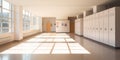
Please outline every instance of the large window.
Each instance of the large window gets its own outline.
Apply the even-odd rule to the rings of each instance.
[[[31,18],[30,20],[31,15],[30,12],[23,10],[23,29],[24,31],[29,30],[30,30],[30,24]]]
[[[24,31],[31,30],[38,30],[39,28],[39,22],[40,22],[38,18],[39,17],[34,16],[28,11],[23,10],[23,29]]]
[[[4,33],[11,32],[12,28],[12,24],[11,26],[12,22],[12,13],[11,15],[12,11],[12,5],[8,2],[5,0],[0,0],[0,33]]]
[[[38,18],[39,17],[35,17],[34,15],[33,20],[33,29],[36,29],[34,30],[39,29],[39,22],[40,22]]]

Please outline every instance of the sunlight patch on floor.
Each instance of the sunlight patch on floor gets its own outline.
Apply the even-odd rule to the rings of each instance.
[[[2,52],[0,52],[0,54],[90,54],[90,52],[88,51],[78,43],[76,43],[76,41],[74,39],[70,38],[70,36],[64,33],[46,33],[38,35],[33,38],[26,41],[11,48]],[[41,37],[47,37],[45,38],[39,38]],[[48,37],[52,37],[53,38],[48,38]]]

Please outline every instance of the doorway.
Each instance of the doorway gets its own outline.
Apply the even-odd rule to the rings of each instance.
[[[51,32],[51,23],[49,22],[47,22],[46,27],[46,32]]]

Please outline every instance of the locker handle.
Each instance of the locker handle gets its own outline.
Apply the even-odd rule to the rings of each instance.
[[[98,28],[95,29],[98,30]]]
[[[112,27],[110,30],[112,31]]]
[[[107,28],[104,29],[107,30]]]

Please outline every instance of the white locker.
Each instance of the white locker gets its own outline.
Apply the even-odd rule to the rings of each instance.
[[[88,17],[86,17],[86,37],[88,37]]]
[[[80,18],[82,19],[76,19],[75,22],[75,33],[79,35],[83,35],[83,21],[82,20],[84,19]]]
[[[87,25],[86,21],[86,17],[84,17],[83,20],[84,20],[83,25],[83,35],[86,36],[86,23]]]
[[[99,19],[100,29],[99,27],[100,31],[100,37],[99,35],[100,40],[98,41],[103,42],[105,41],[103,41],[104,39],[104,34],[103,36],[104,32],[104,18],[102,18],[103,16],[103,12],[100,12],[99,15]]]
[[[109,25],[108,27],[109,23],[108,25],[109,21],[108,23],[108,10],[103,11],[104,15],[103,13],[104,18],[103,16],[104,20],[104,42],[102,43],[109,44],[108,35],[109,35],[108,31]]]
[[[109,45],[116,47],[115,46],[115,8],[111,8],[110,10],[109,8]]]
[[[98,30],[97,32],[98,25],[97,14],[95,14],[95,21],[94,19],[95,23],[95,39],[97,42],[98,35],[97,37],[98,33]]]
[[[81,35],[80,34],[80,20],[76,19],[78,20],[75,20],[75,34]]]
[[[94,38],[94,28],[93,30],[94,26],[94,18],[93,20],[94,15],[91,16],[91,23],[92,21],[91,25],[92,23],[91,30],[91,37],[92,35],[91,39]]]
[[[89,32],[89,39],[91,36],[91,28],[90,30],[91,26],[91,14],[89,17],[89,30],[88,28]]]
[[[95,15],[92,16],[94,16],[93,19],[93,25],[94,23],[93,28],[93,40],[95,40],[96,33],[95,28],[96,23],[95,25],[96,21],[95,23]]]
[[[88,36],[90,39],[90,16],[88,16]]]
[[[99,41],[99,23],[98,14],[96,14],[96,40]]]
[[[83,36],[85,36],[85,16],[83,19]]]
[[[81,18],[80,21],[80,35],[83,35],[83,18]]]

